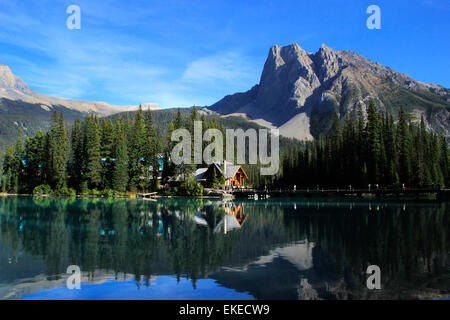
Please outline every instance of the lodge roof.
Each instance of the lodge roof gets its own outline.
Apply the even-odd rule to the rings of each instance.
[[[197,181],[205,180],[204,174],[208,171],[208,168],[201,168],[196,170],[194,180]]]
[[[232,179],[241,167],[240,165],[233,165],[233,164],[229,162],[225,163],[227,164],[226,168],[226,172],[224,175],[223,171],[222,166],[223,168],[223,163],[215,162],[213,164],[217,169],[219,173],[225,177],[225,179]],[[201,181],[206,179],[206,177],[204,177],[205,173],[208,171],[209,167],[205,168],[199,168],[195,173],[195,180],[197,181]]]
[[[225,179],[230,179],[234,177],[237,172],[241,167],[240,165],[233,165],[232,163],[228,162],[226,162],[226,170],[225,175],[223,172],[223,168],[222,170],[223,164],[224,163],[215,162],[214,164],[219,170],[219,172],[223,175],[224,175]]]

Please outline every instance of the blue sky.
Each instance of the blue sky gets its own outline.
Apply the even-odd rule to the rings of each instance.
[[[98,284],[81,283],[81,290],[70,290],[66,287],[59,287],[45,290],[25,295],[21,300],[255,300],[249,293],[242,292],[238,292],[234,290],[220,285],[214,279],[198,279],[194,288],[191,280],[182,277],[178,283],[176,277],[168,276],[160,276],[155,280],[151,281],[151,285],[147,287],[141,282],[139,288],[135,281],[110,281]]]
[[[450,87],[449,35],[450,25],[450,0],[359,0],[351,1],[329,0],[286,0],[278,1],[256,0],[191,0],[187,1],[175,0],[68,0],[0,0],[0,63],[9,65],[13,72],[22,78],[37,92],[58,97],[128,105],[154,101],[164,107],[200,106],[212,104],[228,94],[247,90],[257,83],[270,47],[275,44],[284,45],[296,42],[307,51],[316,52],[322,43],[338,50],[346,49],[358,52],[370,59],[409,75],[418,80]],[[382,15],[382,30],[370,30],[366,28],[366,8],[373,4],[380,6]],[[81,7],[81,30],[68,30],[66,9],[71,3]]]

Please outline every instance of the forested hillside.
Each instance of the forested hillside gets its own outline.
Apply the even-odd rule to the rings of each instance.
[[[450,161],[450,155],[445,137],[430,133],[427,129],[423,117],[419,123],[412,122],[407,113],[401,107],[398,116],[398,122],[395,124],[393,115],[381,113],[372,101],[369,105],[366,121],[361,107],[345,119],[345,123],[341,124],[335,115],[332,128],[328,134],[308,144],[304,147],[291,147],[283,156],[283,167],[276,185],[281,187],[296,185],[301,188],[322,188],[326,187],[355,188],[418,187],[441,187],[448,186],[450,179],[449,165]]]
[[[25,137],[19,132],[19,138],[14,145],[7,148],[3,161],[3,172],[1,178],[1,187],[4,192],[17,193],[32,193],[83,194],[103,192],[109,194],[159,189],[159,175],[165,183],[169,177],[182,174],[188,178],[196,170],[196,165],[174,166],[168,159],[174,144],[170,139],[173,130],[186,127],[193,134],[193,121],[202,121],[204,131],[211,127],[225,132],[225,127],[214,117],[200,116],[196,107],[186,110],[170,110],[166,112],[141,110],[132,114],[120,114],[116,117],[99,119],[96,115],[88,115],[83,121],[76,119],[73,126],[68,126],[63,113],[53,112],[50,129],[47,133],[39,129],[33,138]],[[258,129],[257,125],[247,122],[240,118],[234,119],[220,119],[229,126],[237,126],[246,129],[251,127]],[[259,183],[258,166],[246,166],[252,183]],[[187,181],[183,188],[197,190],[192,181]],[[159,172],[160,165],[157,159],[164,157],[164,170]],[[285,146],[294,142],[282,139]]]
[[[45,131],[50,128],[50,122],[52,111],[64,112],[65,120],[71,125],[76,118],[83,118],[85,115],[80,112],[75,110],[71,110],[61,106],[55,106],[50,109],[47,107],[43,107],[39,104],[34,104],[23,102],[23,101],[0,98],[0,155],[7,145],[15,144],[19,128],[25,136],[33,137],[36,134],[39,128]]]
[[[190,132],[193,140],[193,121],[202,121],[204,131],[210,128],[218,129],[224,133],[226,128],[259,129],[258,125],[237,117],[218,118],[202,114],[195,108],[163,111],[140,111],[130,114],[120,114],[113,118],[100,118],[89,114],[83,121],[76,119],[73,126],[68,126],[63,113],[53,112],[50,129],[47,133],[39,129],[33,138],[23,136],[19,130],[19,138],[14,145],[7,148],[3,161],[0,191],[14,193],[97,194],[113,195],[117,193],[160,190],[160,182],[167,183],[170,177],[184,176],[186,178],[177,185],[176,192],[187,195],[201,195],[203,191],[191,178],[197,167],[205,165],[175,165],[168,159],[175,143],[170,141],[172,131],[183,127]],[[248,185],[258,188],[291,188],[342,187],[409,187],[445,187],[450,180],[449,163],[450,155],[445,137],[429,132],[423,119],[420,123],[413,122],[401,107],[396,124],[392,114],[381,113],[373,100],[369,105],[366,118],[361,106],[341,123],[336,113],[331,131],[312,142],[304,143],[280,137],[280,154],[282,165],[277,176],[259,176],[259,165],[243,165],[249,177]],[[163,171],[159,171],[161,157],[164,161]]]

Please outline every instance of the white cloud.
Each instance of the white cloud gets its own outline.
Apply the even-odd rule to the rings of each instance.
[[[192,59],[192,52],[198,49],[191,46],[190,42],[168,42],[167,39],[179,39],[173,37],[174,31],[165,27],[143,28],[150,21],[144,17],[158,17],[157,10],[149,7],[141,12],[136,10],[128,12],[122,7],[113,6],[93,8],[94,4],[88,1],[81,1],[82,15],[82,30],[67,30],[65,22],[65,5],[56,3],[54,7],[49,7],[49,1],[34,2],[32,9],[26,4],[16,2],[8,7],[3,5],[0,14],[0,43],[15,48],[20,48],[19,53],[15,55],[15,50],[0,52],[0,63],[9,62],[13,72],[24,79],[33,89],[43,94],[67,99],[103,101],[114,104],[134,104],[152,102],[168,107],[212,104],[227,94],[249,89],[258,80],[260,67],[251,63],[251,59],[236,49],[225,49],[217,53]],[[142,30],[152,33],[147,36]],[[106,15],[105,8],[109,8]]]
[[[251,77],[248,59],[234,52],[227,52],[201,58],[188,64],[186,69],[182,77],[182,81],[191,82],[208,83],[216,81],[227,82],[241,82],[247,80]]]

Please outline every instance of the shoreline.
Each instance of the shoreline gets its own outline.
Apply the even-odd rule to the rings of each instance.
[[[243,200],[260,202],[262,201],[282,199],[282,200],[299,201],[303,201],[320,200],[330,202],[395,202],[397,201],[414,203],[415,202],[440,203],[450,202],[449,199],[426,198],[422,199],[413,198],[391,197],[380,198],[374,197],[325,197],[327,196],[319,197],[303,197],[299,196],[295,197],[274,197],[257,199],[238,197],[223,197],[215,195],[213,196],[168,196],[160,195],[149,198],[142,197],[138,197],[137,194],[133,194],[122,196],[116,196],[112,197],[91,195],[78,195],[74,196],[56,195],[43,195],[21,194],[0,193],[0,198],[5,197],[19,197],[42,198],[80,198],[103,199],[130,200],[139,200],[153,202],[157,201],[159,199],[203,199],[226,200],[238,200],[243,201]]]
[[[149,198],[143,197],[139,197],[134,194],[121,196],[108,197],[106,196],[84,195],[76,195],[72,196],[64,195],[42,195],[22,194],[0,193],[0,197],[20,197],[43,198],[81,198],[104,199],[117,199],[140,200],[152,200],[163,199],[180,198],[184,198],[188,199],[192,198],[199,199],[233,199],[231,198],[225,198],[218,196],[166,196],[160,195]]]

